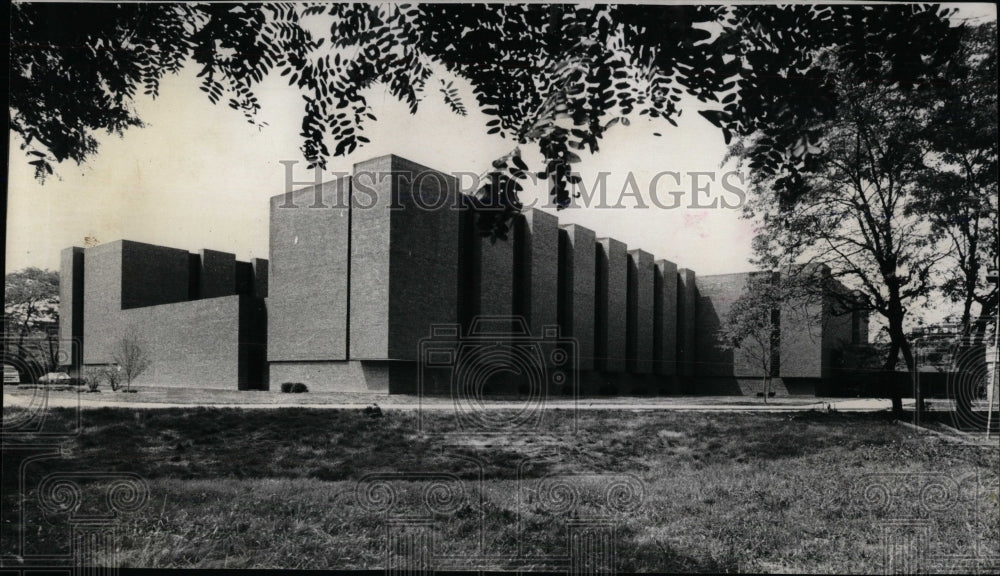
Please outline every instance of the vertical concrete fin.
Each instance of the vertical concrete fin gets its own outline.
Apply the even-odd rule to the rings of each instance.
[[[515,220],[515,271],[514,275],[515,303],[514,314],[525,318],[532,336],[540,337],[544,327],[558,324],[559,258],[559,226],[557,216],[529,207]]]
[[[559,287],[558,321],[563,331],[564,336],[573,338],[576,342],[579,369],[583,371],[593,370],[595,366],[595,339],[596,235],[592,230],[578,225],[569,224],[560,226]]]
[[[626,368],[627,290],[627,247],[625,243],[611,238],[598,238],[596,248],[596,300],[595,349],[598,369],[607,372],[624,372]]]
[[[199,299],[201,290],[200,281],[202,262],[202,258],[200,253],[188,253],[188,300],[191,301]]]
[[[250,262],[252,269],[253,295],[257,298],[268,298],[268,292],[269,260],[261,258],[252,258]]]
[[[190,292],[189,277],[190,260],[188,251],[181,249],[123,240],[120,246],[121,280],[121,308],[125,309],[188,301]]]
[[[654,279],[654,292],[653,296],[654,308],[653,348],[654,352],[654,372],[661,375],[674,376],[677,372],[677,309],[678,301],[677,297],[678,283],[677,266],[672,262],[665,260],[659,260],[655,262]]]
[[[82,362],[83,325],[84,321],[84,249],[80,247],[71,247],[61,250],[60,267],[60,285],[59,289],[60,303],[59,330],[60,348],[59,352],[62,363],[75,367],[79,366]]]
[[[458,323],[459,219],[457,181],[453,177],[392,155],[371,160],[355,165],[352,199],[350,290],[350,358],[361,360],[417,360],[419,339],[428,335],[433,323]]]
[[[199,278],[199,298],[211,298],[236,294],[236,261],[235,254],[202,248],[199,252],[201,260],[201,272]]]
[[[270,201],[270,261],[259,260],[255,266],[255,293],[260,297],[268,294],[268,358],[279,361],[347,360],[348,269],[350,224],[350,207],[340,200],[350,193],[351,178],[343,177],[329,182],[295,191],[291,195],[291,202],[286,194],[275,195]],[[266,286],[260,281],[266,277]]]
[[[432,324],[454,324],[459,322],[457,293],[459,253],[460,202],[457,178],[397,156],[391,156],[393,183],[392,209],[390,213],[390,270],[388,359],[418,361],[420,339],[429,336]]]
[[[677,271],[677,358],[679,375],[688,378],[695,376],[695,341],[696,303],[697,299],[696,286],[696,276],[693,270],[682,268]],[[690,392],[694,390],[686,390]]]
[[[652,254],[640,249],[628,251],[627,286],[627,345],[628,371],[637,374],[648,374],[653,372],[653,360],[654,356],[653,343],[654,311],[654,267]]]

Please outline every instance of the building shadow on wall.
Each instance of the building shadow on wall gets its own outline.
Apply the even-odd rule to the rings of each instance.
[[[722,319],[712,299],[697,292],[696,297],[696,337],[694,379],[688,393],[699,395],[726,395],[741,396],[745,394],[735,376],[735,356],[733,348],[725,348],[718,335],[722,327]]]

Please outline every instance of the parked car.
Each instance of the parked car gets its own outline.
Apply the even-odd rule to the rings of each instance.
[[[38,383],[67,383],[72,379],[67,373],[63,372],[49,372],[43,376],[38,379]]]
[[[13,366],[8,364],[3,364],[3,384],[20,384],[20,375],[17,369]]]

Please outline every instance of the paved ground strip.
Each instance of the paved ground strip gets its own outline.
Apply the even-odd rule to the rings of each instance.
[[[231,401],[231,395],[214,395],[201,391],[141,390],[135,394],[108,392],[92,394],[66,390],[49,390],[38,388],[4,388],[4,405],[24,407],[41,405],[44,401],[46,406],[92,409],[110,407],[151,409],[202,406],[225,408],[258,409],[298,407],[321,409],[355,409],[377,404],[384,410],[412,410],[447,411],[456,409],[456,401],[447,397],[390,396],[371,394],[288,395],[271,392],[256,392],[252,402]],[[576,400],[563,397],[546,399],[537,405],[546,409],[589,410],[643,410],[751,411],[780,412],[818,410],[832,410],[850,412],[871,412],[891,409],[891,402],[886,399],[862,398],[847,399],[843,398],[787,397],[770,399],[766,405],[760,398],[684,396],[680,397],[612,398],[583,398]],[[503,399],[470,399],[460,403],[464,410],[500,410],[523,409],[527,402]],[[903,405],[913,405],[911,400]]]

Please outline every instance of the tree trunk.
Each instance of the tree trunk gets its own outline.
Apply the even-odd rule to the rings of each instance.
[[[889,396],[892,401],[892,411],[895,417],[900,417],[902,414],[902,399],[900,391],[896,385],[895,380],[890,374],[895,371],[895,367],[897,363],[899,354],[899,346],[893,339],[890,343],[890,350],[883,367],[883,378],[889,381],[884,383],[884,388],[888,388]]]
[[[57,343],[51,333],[47,333],[46,336],[49,348],[49,370],[54,371],[58,369],[58,351],[56,345]]]
[[[25,313],[25,317],[22,323],[19,335],[18,344],[18,356],[25,362],[29,361],[25,353],[24,348],[24,341],[30,326],[31,319],[33,315],[33,306],[29,303],[26,308]]]
[[[973,345],[983,345],[985,342],[985,334],[990,322],[994,321],[995,317],[995,308],[998,302],[998,297],[996,293],[994,296],[985,301],[980,303],[981,307],[980,312],[973,326],[973,337],[972,341]]]
[[[25,359],[24,348],[24,342],[28,329],[28,320],[26,319],[21,326],[18,337],[18,348],[17,353],[19,358]]]
[[[901,352],[908,372],[913,376],[914,366],[914,360],[911,347],[906,337],[903,324],[905,312],[899,294],[899,288],[894,277],[889,279],[889,304],[886,316],[891,345],[890,354],[886,362],[885,368],[886,372],[894,372],[900,351]],[[897,417],[902,416],[902,387],[895,376],[887,374],[892,380],[890,387],[893,414]],[[920,399],[917,399],[916,410],[921,410]]]
[[[975,284],[976,286],[975,275],[971,279],[966,277],[966,288],[963,300],[963,307],[961,319],[961,327],[965,333],[968,333],[972,327],[972,307],[975,302]]]

